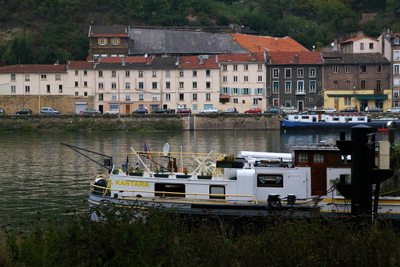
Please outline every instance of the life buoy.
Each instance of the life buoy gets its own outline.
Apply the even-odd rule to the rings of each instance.
[[[103,174],[101,174],[97,176],[96,175],[96,179],[100,178],[104,178],[104,179],[108,180],[108,177]]]

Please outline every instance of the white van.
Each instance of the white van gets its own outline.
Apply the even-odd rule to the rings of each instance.
[[[41,112],[41,114],[60,114],[60,112],[53,109],[54,108],[48,107],[42,107]]]

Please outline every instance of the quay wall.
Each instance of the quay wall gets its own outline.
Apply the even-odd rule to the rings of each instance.
[[[0,115],[0,131],[13,131],[17,132],[21,131],[25,132],[34,131],[173,131],[218,130],[275,130],[279,129],[280,116],[262,115],[228,115],[222,114],[214,115],[198,115],[184,116],[172,114],[170,115],[138,115],[140,116],[123,115],[119,118],[115,115],[99,115],[95,116],[89,115],[40,115]]]

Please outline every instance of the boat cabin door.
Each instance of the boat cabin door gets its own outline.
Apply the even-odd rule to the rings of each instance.
[[[327,178],[326,157],[326,153],[317,151],[318,152],[312,152],[311,155],[311,195],[319,195],[326,194],[327,186]]]

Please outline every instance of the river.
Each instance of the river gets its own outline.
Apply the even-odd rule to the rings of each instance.
[[[170,151],[179,152],[181,145],[183,152],[210,152],[213,148],[216,153],[236,154],[240,150],[282,152],[289,152],[288,145],[316,144],[320,141],[332,141],[339,138],[339,132],[302,132],[284,133],[278,130],[265,131],[261,130],[248,131],[244,130],[237,131],[235,136],[235,131],[215,131],[154,132],[70,132],[18,133],[0,133],[1,162],[0,167],[1,196],[0,207],[1,212],[0,224],[10,223],[12,226],[33,221],[39,211],[42,217],[60,216],[69,211],[82,211],[88,208],[87,202],[90,184],[98,174],[107,172],[104,168],[96,164],[60,143],[65,143],[112,156],[116,165],[121,166],[126,160],[120,154],[130,152],[131,145],[135,150],[142,150],[145,138],[152,151],[162,151],[164,144],[168,142],[170,146]],[[377,134],[377,140],[387,140],[387,134]],[[102,157],[96,156],[94,158],[102,163]],[[346,138],[350,139],[350,132],[346,132]],[[399,144],[400,135],[395,140]]]

